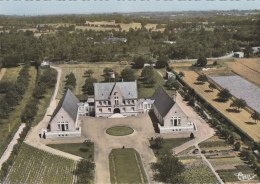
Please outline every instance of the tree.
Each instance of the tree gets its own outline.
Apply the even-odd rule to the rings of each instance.
[[[70,74],[66,75],[65,79],[66,77],[65,84],[65,89],[67,89],[74,90],[76,86],[76,78],[74,74],[74,73],[71,72]]]
[[[92,95],[94,94],[94,83],[98,82],[97,81],[97,79],[90,77],[85,80],[85,84],[83,85],[82,90],[85,94]]]
[[[152,163],[152,170],[158,173],[154,174],[154,180],[157,181],[165,183],[174,183],[172,184],[179,183],[184,183],[184,177],[182,174],[185,170],[185,168],[183,164],[178,160],[178,157],[168,153],[160,158],[157,163]]]
[[[200,74],[197,78],[196,80],[200,83],[202,83],[202,84],[208,80],[206,75],[204,74]]]
[[[179,72],[178,76],[181,78],[186,76],[185,75],[183,72]]]
[[[156,63],[156,67],[161,68],[167,67],[168,65],[168,61],[169,59],[167,57],[163,56],[164,57],[159,57]]]
[[[146,62],[146,59],[144,57],[140,56],[134,59],[136,69],[137,68],[142,68]]]
[[[90,69],[88,70],[84,73],[87,77],[90,77],[94,72],[94,71]]]
[[[231,102],[230,107],[236,107],[237,109],[238,112],[240,108],[245,108],[243,107],[247,106],[247,104],[245,100],[241,99],[236,99],[235,101]]]
[[[191,131],[190,135],[190,139],[194,139],[195,137],[193,133]]]
[[[196,64],[197,64],[197,66],[203,67],[207,65],[207,61],[206,57],[202,56],[204,57],[199,57]]]
[[[94,174],[93,172],[95,165],[94,163],[88,160],[84,159],[82,159],[78,164],[78,165],[77,169],[75,173],[77,176],[77,182],[80,183],[85,183],[87,184],[92,182],[90,181],[94,179]]]
[[[121,74],[123,79],[125,80],[123,81],[135,81],[136,79],[135,71],[133,69],[129,69],[127,68],[123,70],[122,70]]]
[[[241,142],[239,141],[235,143],[235,150],[238,151],[240,150],[241,146]]]
[[[103,71],[104,74],[107,75],[110,73],[108,72],[113,72],[113,69],[108,67],[106,67]]]
[[[161,147],[164,142],[164,141],[163,137],[159,136],[155,138],[154,141],[155,142],[154,145],[157,149],[161,148]]]
[[[232,96],[229,91],[230,90],[225,89],[221,91],[220,91],[217,96],[218,96],[220,100],[227,101],[232,97]]]
[[[169,89],[175,88],[173,89],[178,90],[180,86],[179,83],[173,78],[171,77],[167,80],[166,85]]]
[[[212,91],[213,93],[213,90],[217,88],[215,84],[210,82],[209,86],[208,86]]]
[[[255,124],[258,123],[256,122],[260,120],[260,114],[257,112],[255,110],[253,114],[252,112],[250,119],[251,117],[254,121],[255,119]]]
[[[144,83],[149,85],[152,86],[156,83],[155,75],[154,72],[153,67],[144,67],[144,69],[142,71],[141,76],[143,77],[144,81]]]

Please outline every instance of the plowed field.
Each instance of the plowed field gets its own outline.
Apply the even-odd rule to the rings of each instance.
[[[227,62],[226,64],[236,73],[240,75],[250,81],[251,81],[256,84],[260,86],[260,58],[250,59],[246,59],[242,58],[244,59],[236,59],[236,62]]]
[[[209,103],[214,107],[221,113],[231,120],[234,124],[245,132],[250,136],[256,141],[259,142],[260,140],[260,124],[254,124],[254,120],[250,119],[251,114],[246,111],[242,109],[239,113],[232,112],[228,112],[227,109],[230,109],[230,106],[231,100],[225,103],[218,102],[213,99],[216,99],[217,97],[218,92],[219,91],[215,90],[212,92],[206,92],[206,90],[209,90],[209,86],[208,88],[209,83],[207,82],[202,85],[195,84],[193,84],[197,82],[196,79],[198,76],[197,72],[191,71],[184,71],[185,77],[183,77],[183,80],[199,94]]]

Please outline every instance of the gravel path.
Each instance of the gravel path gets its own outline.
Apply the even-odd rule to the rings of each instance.
[[[22,123],[17,131],[14,136],[12,140],[9,144],[7,148],[2,156],[0,160],[0,170],[2,166],[2,165],[9,157],[12,151],[14,146],[17,143],[17,139],[19,139],[20,135],[18,135],[22,132],[23,128],[27,125],[24,123]]]
[[[6,68],[2,68],[0,74],[0,82],[3,77],[7,69]]]

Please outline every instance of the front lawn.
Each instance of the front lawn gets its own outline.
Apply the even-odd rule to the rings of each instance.
[[[109,155],[109,157],[110,179],[111,183],[147,183],[146,175],[145,174],[139,154],[134,149],[130,148],[127,149],[113,149]]]
[[[159,156],[164,154],[167,153],[171,153],[173,148],[177,147],[191,140],[190,138],[174,138],[170,139],[164,139],[164,141],[159,149],[155,146],[152,145],[155,145],[155,140],[151,140],[149,141],[152,149],[153,149],[153,151],[156,157],[160,157]]]
[[[67,144],[48,144],[47,146],[51,147],[55,149],[69,153],[83,158],[86,159],[88,159],[92,161],[94,160],[94,143],[90,143],[89,147],[85,146],[87,145],[83,143],[69,143]]]

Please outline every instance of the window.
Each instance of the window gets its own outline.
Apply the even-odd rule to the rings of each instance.
[[[123,111],[126,112],[126,108],[123,108]]]
[[[181,124],[181,117],[171,117],[171,120],[170,121],[172,126],[177,126]]]
[[[134,111],[136,109],[133,107],[131,107],[131,110]]]
[[[118,105],[118,97],[115,97],[115,105]]]
[[[114,95],[117,95],[118,92],[114,92]]]
[[[100,107],[99,112],[102,112],[102,109]]]
[[[132,100],[132,104],[134,104],[134,100]]]
[[[125,104],[125,100],[123,100],[123,104]]]
[[[68,125],[68,121],[64,121],[66,122],[57,122],[58,126],[58,130],[65,131],[69,129]]]
[[[108,111],[111,112],[111,108],[108,108]]]
[[[108,101],[108,105],[111,105],[111,101]]]
[[[99,105],[102,105],[102,103],[103,102],[99,101]]]
[[[106,105],[106,101],[104,101],[104,105]]]

